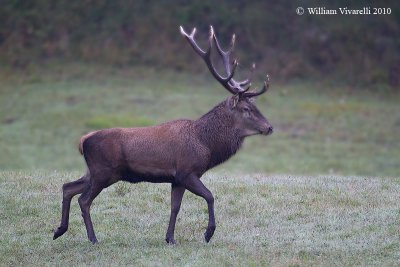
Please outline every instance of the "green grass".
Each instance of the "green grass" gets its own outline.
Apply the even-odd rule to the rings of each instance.
[[[25,169],[75,170],[84,168],[84,163],[77,150],[77,144],[80,136],[94,129],[116,126],[143,126],[180,118],[198,118],[229,95],[207,72],[196,75],[146,68],[129,68],[119,69],[81,64],[51,65],[45,67],[29,69],[21,72],[0,68],[0,169],[5,170]],[[270,91],[258,99],[258,106],[276,129],[274,135],[267,137],[260,136],[248,138],[239,154],[220,168],[232,171],[301,174],[326,174],[383,176],[398,177],[400,172],[400,95],[381,91],[378,87],[374,93],[343,87],[338,88],[314,83],[300,82],[286,85],[272,83]]]
[[[100,116],[96,116],[88,120],[87,121],[85,125],[90,128],[95,129],[102,129],[109,128],[117,126],[116,125],[120,127],[132,127],[132,125],[135,125],[135,127],[138,127],[154,125],[154,122],[148,119],[144,118],[136,118],[131,115],[121,115],[117,116],[109,115],[104,115]]]
[[[76,172],[34,171],[0,171],[0,178],[0,266],[88,265],[97,266],[123,265],[140,266],[269,266],[353,266],[357,265],[396,266],[400,263],[400,206],[400,184],[398,179],[348,176],[297,176],[252,174],[234,175],[221,171],[208,174],[202,179],[214,194],[217,226],[216,232],[209,245],[203,241],[203,233],[207,224],[206,202],[190,193],[185,194],[176,229],[177,246],[168,246],[164,241],[169,215],[169,184],[135,184],[119,183],[102,192],[92,205],[92,217],[99,244],[94,246],[88,241],[76,197],[72,202],[69,232],[56,240],[52,241],[52,231],[59,225],[62,183],[76,179],[82,173]]]
[[[53,64],[22,71],[0,68],[0,266],[53,265],[215,266],[304,266],[355,265],[396,266],[400,264],[400,178],[400,95],[377,89],[374,93],[305,82],[284,85],[272,84],[270,91],[258,99],[258,106],[275,127],[275,133],[267,138],[262,136],[248,138],[240,152],[227,163],[206,174],[203,180],[215,196],[217,231],[209,245],[202,240],[207,221],[206,202],[186,192],[176,228],[177,246],[167,246],[164,241],[169,215],[169,186],[164,184],[118,184],[106,189],[95,201],[91,214],[100,244],[93,246],[88,242],[76,198],[72,205],[70,229],[62,238],[52,242],[53,229],[59,225],[62,183],[79,178],[85,168],[83,160],[76,147],[80,136],[95,129],[117,126],[145,126],[179,118],[198,118],[229,95],[206,73],[194,75],[147,68],[132,68],[116,69],[75,63],[65,65]]]

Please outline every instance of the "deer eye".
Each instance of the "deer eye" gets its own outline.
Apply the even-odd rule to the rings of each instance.
[[[244,106],[243,111],[242,113],[244,117],[250,117],[251,115],[250,108],[246,107],[245,108]]]

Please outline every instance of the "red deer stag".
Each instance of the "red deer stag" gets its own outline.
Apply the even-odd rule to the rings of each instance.
[[[55,230],[53,240],[64,234],[68,229],[70,205],[73,196],[81,194],[78,200],[87,232],[88,238],[92,243],[97,243],[90,214],[90,206],[98,194],[105,188],[121,180],[133,183],[143,182],[160,183],[171,183],[171,211],[168,229],[166,235],[166,243],[175,244],[174,234],[176,218],[180,209],[183,193],[187,190],[205,199],[207,203],[209,219],[207,228],[204,234],[205,240],[209,242],[216,228],[214,214],[214,197],[200,179],[206,171],[224,162],[237,152],[245,137],[258,134],[268,135],[272,133],[273,129],[269,122],[260,112],[255,105],[253,99],[267,91],[269,78],[267,78],[262,89],[258,91],[249,91],[251,75],[246,80],[238,81],[233,78],[238,62],[230,62],[230,56],[234,48],[235,35],[233,35],[231,46],[228,51],[223,52],[211,25],[207,51],[202,50],[194,39],[195,29],[188,35],[181,26],[180,31],[195,51],[205,62],[212,75],[223,87],[233,94],[197,120],[180,119],[149,127],[127,128],[116,128],[101,130],[89,133],[81,138],[79,148],[87,163],[87,173],[78,180],[63,185],[62,216],[60,226]],[[217,72],[211,60],[211,49],[214,44],[223,63],[226,74],[225,78]]]

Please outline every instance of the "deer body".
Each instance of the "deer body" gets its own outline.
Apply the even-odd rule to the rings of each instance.
[[[207,229],[204,235],[207,242],[212,238],[215,229],[214,202],[213,195],[200,180],[201,176],[209,169],[225,161],[235,154],[240,147],[245,137],[257,134],[267,135],[272,133],[272,127],[266,119],[258,110],[254,104],[252,98],[266,91],[268,87],[266,83],[263,89],[258,92],[247,92],[249,88],[243,89],[241,85],[248,84],[250,79],[242,82],[238,82],[232,79],[235,65],[230,73],[230,66],[225,65],[229,80],[218,76],[208,58],[213,39],[220,51],[218,42],[212,31],[210,38],[210,47],[208,52],[196,51],[197,44],[194,43],[194,30],[190,36],[181,29],[182,33],[189,41],[197,53],[203,57],[213,75],[226,89],[235,94],[219,104],[197,120],[176,120],[164,123],[156,126],[131,128],[113,128],[92,132],[82,137],[79,148],[85,159],[88,169],[85,175],[76,181],[64,184],[63,191],[62,216],[60,226],[56,229],[53,239],[57,238],[65,233],[68,228],[70,204],[74,195],[81,194],[78,201],[81,209],[89,240],[93,243],[97,242],[90,215],[90,207],[95,197],[105,188],[119,181],[127,181],[133,183],[143,182],[162,183],[171,183],[171,215],[166,237],[167,243],[175,244],[174,233],[176,219],[185,189],[205,199],[208,205],[209,221]],[[225,54],[224,62],[230,62]],[[227,53],[221,50],[219,53]]]
[[[227,160],[240,148],[245,136],[240,133],[240,129],[235,129],[234,120],[221,106],[227,105],[225,101],[197,120],[176,120],[164,123],[158,126],[130,128],[115,128],[97,131],[82,139],[82,151],[89,169],[107,169],[113,172],[111,184],[119,180],[123,180],[135,183],[144,181],[149,182],[175,182],[175,177],[180,173],[193,172],[200,177],[207,170]]]

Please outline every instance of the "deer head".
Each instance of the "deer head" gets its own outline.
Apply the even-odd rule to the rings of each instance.
[[[256,107],[254,99],[268,90],[269,86],[269,76],[267,75],[262,89],[258,91],[256,90],[250,90],[251,86],[251,79],[255,68],[255,64],[253,64],[248,78],[239,82],[233,78],[236,69],[239,63],[236,59],[231,62],[230,57],[234,49],[235,35],[233,35],[230,48],[226,51],[222,50],[213,28],[211,25],[207,51],[205,51],[197,44],[194,38],[196,31],[195,27],[190,34],[185,32],[182,26],[180,26],[181,33],[187,40],[194,50],[205,62],[209,70],[213,76],[223,87],[229,91],[232,95],[226,102],[229,109],[235,119],[237,128],[242,130],[244,136],[259,134],[269,135],[273,132],[273,128],[267,120]],[[211,50],[214,44],[218,53],[222,59],[226,74],[225,78],[218,73],[213,64],[211,58]]]

